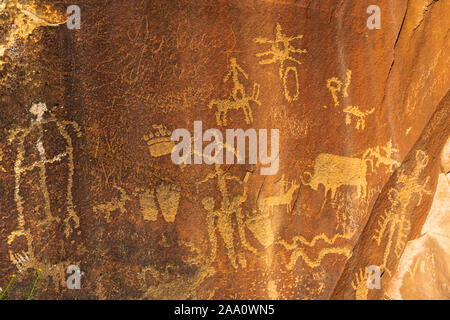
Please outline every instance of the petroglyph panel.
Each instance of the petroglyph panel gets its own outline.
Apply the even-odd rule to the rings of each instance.
[[[398,274],[405,274],[405,266],[398,266],[402,258],[411,259],[411,253],[406,251],[407,243],[421,242],[413,239],[421,238],[420,231],[430,208],[432,197],[437,181],[437,175],[442,169],[439,157],[432,158],[428,153],[441,154],[448,137],[440,133],[440,126],[448,121],[447,111],[450,100],[450,91],[438,105],[435,112],[412,149],[408,153],[401,165],[394,173],[381,191],[366,225],[338,282],[333,294],[333,298],[354,298],[356,283],[349,287],[349,281],[354,278],[354,272],[371,264],[379,267],[382,278],[382,286],[377,290],[368,290],[367,299],[390,299],[398,296],[398,292],[392,291],[388,292],[387,288],[398,287]],[[387,155],[393,150],[392,144],[388,143],[384,150]],[[425,144],[431,149],[424,150]],[[388,166],[388,171],[392,168]]]
[[[401,0],[381,6],[382,30],[365,29],[366,6],[357,1],[320,2],[314,1],[225,1],[161,0],[99,1],[0,0],[0,219],[0,299],[263,299],[396,298],[385,295],[384,284],[388,285],[407,241],[419,236],[438,174],[446,173],[436,164],[442,139],[448,138],[448,115],[437,105],[448,90],[448,1]],[[235,154],[233,163],[215,164],[215,153],[229,154],[229,145],[212,148],[205,139],[200,146],[191,138],[189,151],[182,155],[204,162],[173,164],[171,154],[177,144],[170,138],[177,129],[193,127],[200,120],[204,130],[217,129],[225,137],[226,130],[279,130],[276,175],[260,175],[264,163],[237,163],[236,159],[246,162],[253,150],[246,143],[245,154]],[[431,282],[449,286],[442,270],[445,250],[435,250],[433,257],[414,267],[415,275],[427,262],[430,270],[442,269],[430,275]],[[382,290],[364,290],[369,265],[379,265],[384,271]],[[82,272],[81,290],[68,290],[66,268],[77,264]],[[67,6],[76,4],[81,10],[81,29],[68,29]],[[269,140],[266,149],[275,150]]]

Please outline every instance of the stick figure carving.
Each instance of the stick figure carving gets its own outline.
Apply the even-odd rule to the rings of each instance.
[[[260,85],[255,82],[253,86],[253,91],[251,96],[247,96],[244,85],[239,81],[239,75],[242,75],[248,81],[248,75],[237,63],[235,58],[230,58],[230,64],[229,71],[224,78],[223,82],[227,82],[231,78],[233,82],[233,87],[231,97],[233,99],[214,99],[208,104],[209,109],[216,107],[217,109],[216,114],[216,121],[219,126],[227,126],[227,114],[228,110],[235,110],[242,109],[244,113],[246,123],[249,124],[253,122],[253,117],[250,103],[256,103],[259,107],[262,103],[258,100],[260,91]]]
[[[18,216],[18,227],[8,237],[8,245],[10,246],[15,239],[21,236],[25,237],[27,241],[28,251],[21,253],[13,253],[10,247],[9,251],[11,261],[15,262],[17,256],[26,256],[30,259],[34,259],[34,253],[32,245],[33,239],[30,229],[25,227],[24,204],[25,200],[21,194],[21,186],[23,182],[23,175],[36,169],[39,173],[39,181],[38,186],[43,197],[44,203],[45,223],[50,223],[54,221],[59,222],[60,218],[52,216],[47,180],[47,164],[61,163],[65,158],[68,163],[68,172],[66,194],[67,215],[64,220],[65,230],[65,236],[68,237],[73,230],[69,220],[73,220],[74,228],[79,228],[79,218],[74,209],[72,194],[72,188],[73,182],[72,177],[74,172],[73,157],[73,147],[72,140],[66,128],[71,125],[76,132],[77,137],[81,137],[81,132],[77,123],[72,121],[62,121],[57,119],[49,112],[49,117],[44,118],[47,108],[46,103],[36,103],[31,106],[29,111],[34,116],[29,127],[12,130],[9,137],[9,143],[17,142],[17,157],[14,165],[15,179],[15,188],[14,197],[16,204]],[[65,151],[56,155],[52,158],[48,158],[43,142],[44,136],[44,125],[54,123],[59,133],[66,142]],[[35,141],[34,146],[38,153],[38,160],[30,165],[24,165],[25,155],[25,138],[31,137]]]
[[[387,269],[389,257],[393,252],[398,259],[406,246],[411,228],[409,207],[412,203],[416,207],[420,206],[423,196],[432,194],[428,187],[430,176],[427,176],[424,180],[420,178],[429,161],[429,156],[422,150],[416,150],[416,164],[411,173],[407,174],[403,168],[400,172],[394,187],[389,190],[388,197],[392,207],[386,209],[384,215],[379,218],[377,228],[373,238],[379,247],[387,237],[383,259],[382,269],[391,274],[391,271]],[[392,146],[388,144],[388,150]],[[418,199],[413,197],[414,194]]]
[[[213,197],[205,197],[201,202],[208,213],[207,218],[209,240],[211,247],[211,257],[215,258],[217,249],[217,239],[216,232],[218,232],[225,244],[227,251],[227,255],[231,262],[232,266],[236,269],[238,268],[238,260],[242,267],[246,267],[246,261],[244,255],[236,255],[235,248],[234,229],[232,221],[232,215],[235,215],[237,222],[237,229],[241,243],[246,249],[256,254],[256,249],[249,244],[246,238],[245,231],[245,216],[242,210],[242,205],[247,199],[249,172],[247,172],[243,180],[222,169],[219,164],[215,164],[215,171],[209,174],[202,180],[196,183],[197,187],[206,182],[213,179],[217,179],[217,186],[222,196],[221,207],[218,209],[214,209],[215,205]],[[227,185],[227,181],[235,181],[243,186],[243,193],[234,197],[230,197]]]

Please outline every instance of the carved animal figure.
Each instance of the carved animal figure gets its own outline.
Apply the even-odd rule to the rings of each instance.
[[[367,193],[366,191],[367,185],[366,177],[367,171],[367,160],[371,165],[372,170],[373,168],[373,161],[370,159],[362,158],[364,159],[357,158],[345,157],[326,153],[322,153],[317,156],[314,167],[314,173],[305,172],[305,175],[311,176],[310,177],[309,181],[304,180],[303,177],[300,178],[303,184],[310,186],[313,190],[318,190],[319,184],[322,184],[325,188],[325,198],[329,190],[331,190],[331,199],[335,198],[337,188],[344,185],[351,186],[357,186],[358,197],[365,197]]]
[[[351,115],[355,116],[356,118],[356,129],[359,130],[364,130],[365,126],[365,119],[368,115],[372,114],[375,110],[375,108],[370,109],[372,110],[365,111],[361,111],[358,106],[349,106],[345,108],[344,108],[343,112],[346,113],[346,118],[345,120],[346,124],[350,124],[352,120],[351,119]]]
[[[216,107],[217,109],[216,114],[216,120],[218,125],[227,125],[227,114],[228,110],[235,110],[242,109],[244,113],[246,123],[249,124],[253,122],[252,110],[249,102],[253,102],[260,106],[261,102],[258,100],[259,94],[259,84],[255,83],[253,87],[253,92],[251,96],[243,96],[233,100],[229,99],[215,99],[211,101],[208,105],[209,109]]]
[[[291,185],[289,189],[285,190],[284,187],[282,189],[280,193],[280,195],[276,196],[266,197],[268,198],[263,199],[261,208],[265,209],[269,209],[272,213],[274,206],[286,205],[289,213],[292,209],[292,203],[293,193],[299,188],[300,184],[296,184],[295,182],[291,182]]]
[[[377,147],[373,149],[369,149],[366,153],[367,156],[371,156],[375,158],[376,159],[376,163],[375,164],[377,168],[382,164],[388,166],[387,173],[392,172],[394,168],[400,166],[400,163],[392,158],[393,154],[399,152],[399,149],[393,147],[392,142],[393,141],[389,141],[386,146],[387,147],[381,147],[385,154],[383,156],[380,150],[380,147],[377,146]]]

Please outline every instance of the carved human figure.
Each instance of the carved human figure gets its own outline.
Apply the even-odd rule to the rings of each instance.
[[[261,102],[258,100],[260,87],[258,83],[254,82],[252,95],[247,95],[244,85],[240,82],[239,75],[243,76],[248,81],[248,75],[237,63],[236,58],[231,58],[230,61],[229,71],[225,76],[223,81],[227,83],[231,77],[233,85],[231,96],[232,99],[214,99],[208,104],[209,109],[217,108],[215,115],[217,124],[221,126],[227,126],[227,112],[230,110],[237,110],[242,109],[245,118],[245,122],[249,124],[253,122],[253,118],[251,102],[260,106]]]
[[[79,218],[74,209],[72,194],[73,176],[74,171],[73,156],[73,148],[72,139],[67,129],[68,126],[72,126],[79,138],[81,134],[78,124],[72,121],[65,121],[56,119],[49,111],[49,115],[46,119],[44,116],[47,111],[47,107],[45,103],[34,103],[29,110],[33,117],[29,127],[12,130],[9,137],[9,143],[16,141],[17,150],[17,154],[14,166],[15,184],[14,198],[17,209],[17,216],[18,224],[16,228],[8,237],[8,241],[10,258],[19,268],[26,268],[25,261],[34,259],[33,240],[32,233],[25,220],[25,208],[26,200],[21,193],[22,187],[30,182],[25,181],[25,176],[32,173],[36,170],[39,176],[39,182],[37,182],[37,186],[43,199],[43,204],[44,218],[40,218],[40,225],[48,225],[55,221],[59,222],[61,219],[53,215],[51,205],[47,179],[47,166],[53,164],[67,162],[68,171],[65,192],[65,202],[67,213],[63,220],[65,229],[65,236],[68,237],[71,233],[73,228],[79,228]],[[52,157],[48,157],[46,149],[44,145],[44,137],[47,127],[52,125],[55,126],[59,134],[65,141],[64,151],[59,153]],[[13,241],[20,237],[25,237],[27,244],[27,250],[20,252],[15,252],[11,247]],[[27,165],[26,155],[28,155],[27,147],[30,141],[35,154],[34,161]],[[35,217],[38,213],[34,208],[30,215]]]
[[[221,168],[219,164],[215,164],[215,171],[207,175],[207,177],[197,183],[197,187],[202,184],[212,179],[216,179],[218,188],[222,196],[221,207],[214,210],[215,205],[213,197],[206,197],[201,201],[207,213],[207,220],[210,248],[210,260],[216,259],[217,242],[216,231],[220,235],[224,242],[227,250],[227,255],[230,260],[233,267],[238,269],[238,260],[242,267],[246,267],[246,261],[243,255],[237,255],[235,251],[235,244],[234,233],[229,230],[234,230],[232,220],[234,214],[237,221],[237,227],[240,240],[243,246],[251,252],[256,253],[256,249],[251,246],[247,241],[245,234],[245,216],[242,210],[242,205],[247,199],[248,186],[247,184],[250,173],[248,171],[242,181],[237,177],[232,175]],[[243,193],[234,197],[230,197],[227,185],[227,181],[235,181],[244,187]]]

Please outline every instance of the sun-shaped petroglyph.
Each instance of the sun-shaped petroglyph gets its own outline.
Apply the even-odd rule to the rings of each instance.
[[[279,71],[279,76],[282,81],[284,91],[284,95],[287,101],[291,102],[297,100],[300,94],[300,86],[297,68],[294,66],[285,67],[285,62],[290,61],[300,65],[302,63],[291,54],[302,54],[307,53],[307,50],[295,48],[291,43],[292,41],[302,39],[304,35],[298,35],[293,37],[289,37],[282,33],[281,25],[277,22],[276,28],[275,39],[273,40],[259,37],[254,39],[255,42],[261,44],[270,44],[271,48],[267,51],[256,54],[255,56],[259,58],[270,55],[273,57],[259,61],[259,64],[264,65],[276,63],[280,62]],[[288,77],[290,72],[293,73],[296,84],[296,89],[294,94],[291,94],[288,88]]]

